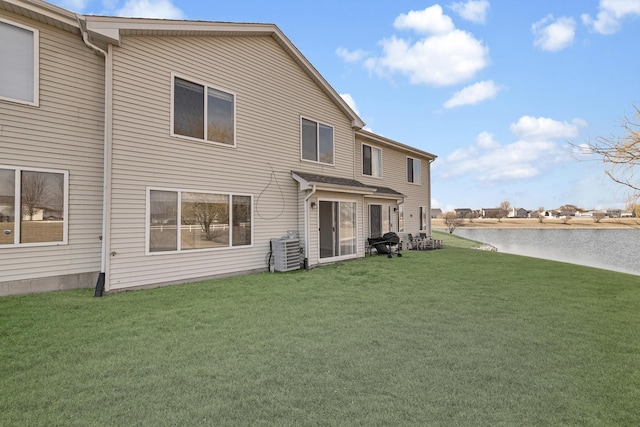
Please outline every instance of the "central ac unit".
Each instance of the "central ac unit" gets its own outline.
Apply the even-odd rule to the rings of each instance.
[[[299,239],[271,239],[272,251],[274,262],[274,270],[281,272],[300,269],[301,255],[300,256]]]

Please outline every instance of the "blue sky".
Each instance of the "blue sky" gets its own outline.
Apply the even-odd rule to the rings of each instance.
[[[622,135],[622,119],[633,116],[635,105],[640,107],[640,56],[637,52],[640,35],[640,0],[456,0],[443,2],[398,0],[300,2],[291,0],[212,2],[187,0],[55,0],[55,4],[80,13],[195,20],[275,23],[330,83],[348,101],[373,132],[438,155],[432,170],[432,205],[447,210],[457,207],[494,207],[507,200],[515,207],[552,209],[570,203],[587,209],[625,206],[626,190],[610,181],[601,162],[590,161],[573,153],[569,142],[580,144],[596,137]]]

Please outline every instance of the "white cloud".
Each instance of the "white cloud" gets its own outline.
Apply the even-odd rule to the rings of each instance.
[[[456,29],[451,18],[443,13],[441,6],[437,4],[422,10],[399,15],[394,22],[395,28],[412,30],[425,35],[417,40],[399,37],[394,35],[379,42],[382,48],[382,54],[375,56],[359,49],[352,51],[340,47],[335,52],[348,62],[362,61],[364,66],[371,71],[383,76],[398,74],[408,77],[412,84],[442,86],[458,84],[472,79],[477,72],[485,68],[489,63],[489,50],[483,43],[468,32]]]
[[[544,118],[538,118],[530,116],[524,116],[511,125],[511,130],[518,139],[510,144],[501,144],[490,132],[481,132],[473,145],[455,150],[442,161],[441,169],[445,178],[467,175],[473,180],[494,182],[502,180],[529,179],[539,176],[554,165],[572,160],[571,152],[554,140],[577,136],[580,128],[586,124],[583,120],[577,119],[570,123]]]
[[[450,5],[451,8],[464,19],[476,23],[484,24],[486,20],[486,15],[490,5],[488,0],[470,0],[466,2],[457,2]]]
[[[454,94],[452,98],[445,102],[444,107],[449,109],[465,105],[472,105],[495,97],[500,89],[493,81],[482,81],[466,87]]]
[[[85,10],[88,5],[89,1],[90,0],[64,0],[57,3],[62,7],[71,10],[75,12],[81,12]]]
[[[557,161],[560,156],[561,148],[553,141],[541,141],[533,142],[520,140],[508,145],[501,145],[484,148],[477,145],[458,151],[453,157],[449,156],[446,160],[449,164],[444,174],[446,178],[464,175],[472,175],[474,179],[481,181],[494,181],[531,178],[539,175],[544,167],[548,166],[550,162]],[[464,156],[460,153],[464,151]]]
[[[578,136],[580,127],[586,126],[586,122],[581,119],[575,119],[570,123],[557,121],[549,118],[526,116],[522,116],[517,123],[511,124],[510,129],[513,134],[520,138],[530,140],[544,140],[562,138],[574,138]]]
[[[147,18],[170,19],[184,19],[185,17],[184,13],[171,2],[171,0],[127,0],[123,7],[116,11],[116,15],[124,17],[140,17]]]
[[[341,97],[354,112],[359,115],[360,114],[357,107],[356,103],[354,99],[350,94],[346,93],[344,94],[340,94]]]
[[[383,49],[383,57],[368,59],[364,64],[370,69],[384,75],[387,71],[392,73],[396,72],[408,76],[412,84],[427,84],[437,86],[443,86],[456,84],[469,80],[480,70],[488,66],[488,49],[468,33],[460,30],[454,30],[448,33],[429,37],[412,44],[408,41],[394,36],[381,42]]]
[[[420,11],[411,11],[406,14],[402,14],[397,17],[394,22],[394,27],[398,29],[410,29],[422,34],[439,34],[451,32],[455,29],[453,22],[449,16],[443,14],[442,6],[437,4]]]
[[[557,52],[567,47],[573,43],[575,36],[576,24],[573,18],[567,17],[561,17],[557,19],[550,15],[532,25],[532,31],[535,37],[534,41],[534,45],[546,51]]]
[[[477,136],[476,143],[479,148],[486,149],[492,149],[497,148],[501,146],[500,142],[495,139],[493,134],[486,132],[482,132]]]
[[[612,34],[620,30],[622,19],[628,16],[640,16],[640,1],[634,0],[600,0],[598,14],[595,20],[589,14],[583,14],[581,17],[583,23],[593,31],[602,34]]]
[[[118,0],[102,0],[102,4],[105,10],[115,10],[117,6],[118,2]]]
[[[358,49],[353,51],[349,51],[349,50],[343,47],[336,48],[336,54],[347,62],[358,62],[367,56],[367,52],[363,51],[364,50]]]

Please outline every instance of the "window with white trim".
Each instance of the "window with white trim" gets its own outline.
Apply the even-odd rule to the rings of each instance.
[[[24,103],[38,106],[39,98],[39,31],[0,19],[0,99]]]
[[[428,215],[426,207],[419,207],[419,212],[420,230],[427,230],[427,215]]]
[[[223,248],[252,245],[252,196],[244,195],[165,189],[148,189],[147,249],[149,253],[186,251],[204,249]]]
[[[362,174],[365,175],[375,177],[382,177],[382,150],[379,148],[371,146],[366,144],[362,144]]]
[[[391,231],[391,206],[388,206],[376,204],[369,204],[369,237],[376,238],[374,237],[379,237]]]
[[[419,159],[415,159],[413,158],[407,157],[407,182],[411,183],[420,184],[421,182],[421,163]]]
[[[172,113],[173,117],[171,135],[197,139],[226,145],[235,146],[235,95],[217,88],[178,77],[174,75],[172,79],[173,88],[172,95]]]
[[[331,126],[303,118],[301,118],[301,152],[302,159],[315,162],[334,165],[334,130]]]
[[[6,245],[36,245],[67,244],[68,171],[23,169],[0,166],[0,248]]]

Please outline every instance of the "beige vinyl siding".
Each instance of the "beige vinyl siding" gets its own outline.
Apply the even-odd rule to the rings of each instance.
[[[0,9],[0,17],[39,30],[40,101],[37,107],[0,100],[0,164],[23,168],[39,168],[69,171],[68,227],[68,244],[58,246],[0,247],[0,284],[42,278],[96,272],[100,270],[102,200],[104,93],[104,61],[85,46],[79,35],[69,33]],[[89,287],[95,284],[86,282],[79,285]]]
[[[405,233],[418,233],[420,229],[419,207],[423,206],[430,210],[430,159],[415,152],[407,152],[399,147],[395,148],[388,145],[377,144],[364,138],[357,136],[356,143],[357,148],[354,163],[360,174],[362,170],[362,154],[361,147],[362,143],[382,148],[382,159],[383,179],[376,178],[360,175],[360,180],[366,184],[377,185],[391,188],[405,195],[404,204]],[[406,167],[407,157],[421,160],[421,169],[420,173],[421,181],[420,186],[406,181]],[[392,202],[382,199],[373,203],[370,198],[367,203],[387,204]],[[393,227],[397,226],[397,212],[393,212]],[[426,232],[431,233],[431,225],[430,215],[427,216],[427,224],[429,228]],[[367,225],[365,233],[369,230]]]
[[[111,251],[117,254],[109,259],[109,286],[110,290],[155,284],[183,282],[195,279],[267,268],[266,260],[270,239],[286,235],[287,230],[296,230],[302,239],[303,233],[298,184],[290,177],[293,170],[353,178],[353,133],[349,120],[314,82],[270,36],[255,37],[123,37],[122,47],[114,48],[114,100],[112,218]],[[145,255],[146,187],[164,187],[173,189],[248,194],[253,195],[253,246],[166,254]],[[234,93],[236,97],[236,148],[170,136],[172,73]],[[334,126],[335,167],[300,161],[300,119],[301,115]]]

